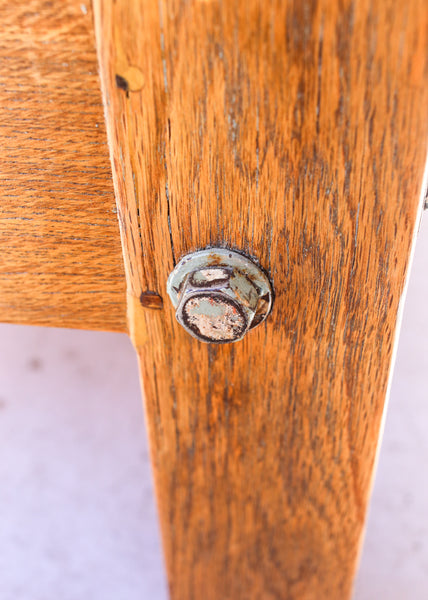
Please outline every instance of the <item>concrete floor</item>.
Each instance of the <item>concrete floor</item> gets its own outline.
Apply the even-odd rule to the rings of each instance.
[[[136,361],[130,344],[125,335],[0,325],[0,332],[0,551],[0,600],[166,600],[166,590],[138,382]],[[425,433],[428,422],[428,313],[426,309],[428,294],[428,219],[426,215],[421,228],[410,285],[384,438],[368,523],[368,529],[353,600],[425,600],[428,596],[428,480],[427,475],[428,439]]]

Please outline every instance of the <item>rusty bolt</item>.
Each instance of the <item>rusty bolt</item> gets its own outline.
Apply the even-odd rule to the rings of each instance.
[[[271,308],[272,302],[272,290],[269,280],[263,271],[249,259],[241,254],[223,249],[208,249],[185,256],[171,274],[168,280],[168,292],[175,308],[177,320],[192,336],[203,342],[220,343],[234,342],[243,338],[247,332],[265,319]]]

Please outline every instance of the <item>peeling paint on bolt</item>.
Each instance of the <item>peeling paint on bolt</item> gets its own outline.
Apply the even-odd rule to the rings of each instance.
[[[167,291],[176,310],[177,321],[194,337],[201,341],[211,343],[227,343],[241,340],[249,330],[262,322],[270,312],[273,298],[272,287],[265,273],[246,256],[228,250],[211,248],[185,256],[178,264],[168,278]]]

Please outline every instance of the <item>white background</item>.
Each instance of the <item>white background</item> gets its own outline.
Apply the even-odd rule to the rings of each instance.
[[[130,343],[125,335],[0,325],[0,600],[166,600],[166,591],[139,388],[136,360]],[[428,480],[427,476],[428,440],[426,433],[428,425],[428,214],[422,224],[409,288],[387,421],[354,600],[426,600],[428,596]]]

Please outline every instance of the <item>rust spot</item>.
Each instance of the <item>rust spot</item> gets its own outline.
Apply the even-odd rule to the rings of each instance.
[[[269,294],[265,294],[265,295],[259,298],[256,310],[256,313],[251,324],[250,329],[256,326],[264,320],[266,316],[270,300]]]
[[[208,256],[208,261],[210,266],[220,266],[224,264],[224,258],[218,254],[214,252]]]
[[[151,309],[155,309],[159,310],[163,308],[163,300],[161,296],[155,292],[147,290],[141,293],[140,297],[140,301],[141,305],[145,308]]]

